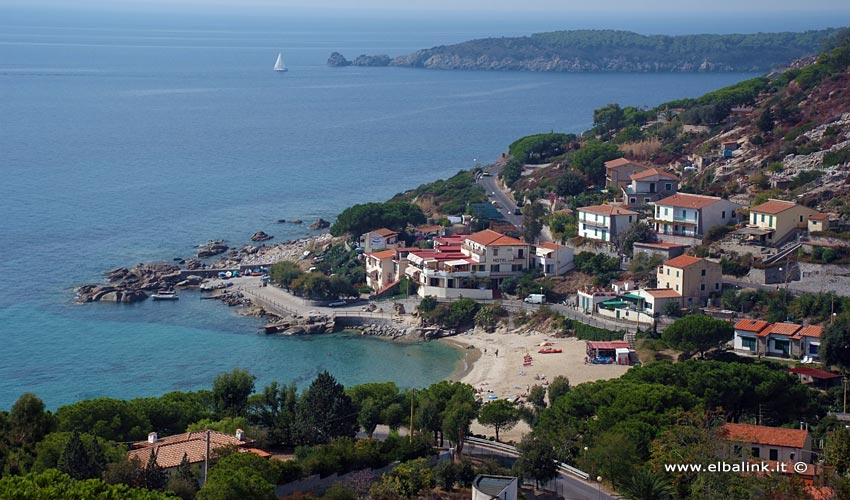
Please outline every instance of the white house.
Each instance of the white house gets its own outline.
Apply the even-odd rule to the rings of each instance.
[[[791,356],[791,339],[802,327],[801,325],[792,323],[774,323],[765,329],[757,335],[758,340],[758,344],[757,348],[760,353],[770,356],[787,357]]]
[[[669,303],[673,303],[681,309],[683,303],[681,294],[671,289],[663,288],[647,288],[637,290],[633,293],[643,298],[643,308],[646,314],[655,317],[665,314]]]
[[[734,333],[733,346],[734,350],[754,354],[758,353],[757,344],[757,336],[771,324],[766,321],[751,319],[740,319],[734,326]]]
[[[596,311],[598,304],[611,300],[615,300],[618,295],[617,291],[593,288],[588,289],[580,289],[577,294],[578,306],[583,312],[590,313]]]
[[[716,197],[694,194],[678,193],[653,203],[654,207],[654,217],[653,222],[655,231],[661,240],[676,243],[700,243],[702,239],[711,228],[736,222],[736,211],[742,206],[728,200]]]
[[[398,238],[399,234],[395,231],[385,228],[379,228],[363,234],[360,238],[359,245],[363,248],[365,252],[375,252],[381,250],[398,248],[399,244]]]
[[[475,477],[472,484],[472,500],[517,500],[518,485],[518,481],[516,477],[508,476],[484,475],[482,474]]]
[[[534,252],[531,256],[530,268],[536,269],[540,269],[546,277],[563,275],[574,268],[573,253],[573,249],[569,247],[555,243],[547,242],[537,244],[534,248]]]
[[[823,330],[823,326],[813,325],[809,325],[803,327],[791,336],[791,355],[799,357],[819,358],[819,353],[820,341]]]
[[[611,205],[595,205],[578,208],[578,235],[585,238],[608,242],[616,242],[620,234],[637,221],[638,213],[619,206]]]

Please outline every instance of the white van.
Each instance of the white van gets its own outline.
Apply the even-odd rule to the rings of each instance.
[[[523,300],[527,303],[534,304],[541,304],[545,303],[545,295],[543,294],[530,294]]]

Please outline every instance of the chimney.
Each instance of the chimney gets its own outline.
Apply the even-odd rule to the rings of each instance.
[[[244,431],[241,429],[237,429],[235,433],[235,435],[236,439],[240,441],[244,441]]]
[[[148,443],[150,443],[152,444],[157,442],[158,438],[157,432],[152,432],[148,434]]]

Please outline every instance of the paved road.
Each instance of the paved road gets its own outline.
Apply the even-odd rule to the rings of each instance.
[[[499,187],[498,175],[501,171],[503,165],[498,163],[484,169],[491,175],[480,177],[478,182],[485,190],[488,194],[491,201],[495,200],[499,205],[499,210],[504,216],[507,221],[520,228],[522,227],[523,218],[522,215],[513,215],[517,206],[513,199],[504,191]]]
[[[566,500],[616,500],[618,497],[612,495],[601,487],[601,485],[595,482],[583,480],[571,474],[560,472],[557,478],[546,485],[547,489],[555,491],[558,495]],[[504,457],[507,461],[514,461],[517,455],[510,452],[481,447],[467,441],[464,446],[464,454],[473,455],[484,455]]]

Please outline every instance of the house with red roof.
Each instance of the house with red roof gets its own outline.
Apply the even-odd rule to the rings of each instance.
[[[657,168],[650,168],[648,169],[631,175],[629,184],[621,188],[623,205],[631,207],[645,205],[663,198],[678,193],[679,179],[676,175]]]
[[[801,383],[811,385],[818,388],[826,389],[840,384],[842,375],[810,367],[796,367],[788,370],[791,373],[795,375],[800,379]]]
[[[516,276],[529,269],[531,258],[530,245],[520,240],[488,229],[469,235],[434,238],[434,248],[425,250],[411,250],[407,255],[408,264],[403,273],[419,285],[418,294],[423,297],[428,295],[440,298],[455,298],[464,297],[476,299],[493,299],[493,292],[503,279]]]
[[[669,260],[683,254],[690,245],[675,243],[665,242],[664,241],[651,243],[645,242],[635,242],[633,245],[633,256],[637,256],[638,253],[645,253],[651,255],[649,256],[657,255],[661,256],[664,260]]]
[[[620,234],[638,220],[638,213],[617,205],[592,205],[578,208],[578,235],[583,238],[612,243],[617,242]]]
[[[716,226],[726,225],[736,222],[736,210],[740,209],[741,205],[722,198],[695,194],[677,193],[652,203],[653,215],[652,224],[660,240],[676,243],[693,244],[699,244],[710,229]]]
[[[830,214],[824,213],[816,213],[809,215],[807,228],[809,233],[827,231],[832,230],[832,219],[830,218]]]
[[[818,325],[809,325],[804,326],[791,336],[791,355],[795,357],[815,359],[819,356],[820,339],[823,332],[823,327]]]
[[[669,303],[674,303],[678,308],[682,308],[682,295],[674,290],[666,288],[645,288],[634,291],[634,294],[642,298],[641,304],[645,313],[653,317],[657,317],[665,313]]]
[[[399,245],[398,237],[399,233],[390,229],[384,228],[379,228],[366,233],[360,236],[359,242],[359,246],[363,248],[365,252],[374,252],[387,249],[397,248]]]
[[[734,327],[733,349],[737,351],[742,351],[749,354],[758,354],[758,345],[757,336],[763,331],[771,325],[766,321],[745,318],[738,321]]]
[[[774,199],[769,199],[768,201],[751,207],[747,228],[743,228],[738,232],[750,230],[747,236],[749,240],[776,246],[782,245],[799,232],[807,229],[810,216],[817,214],[815,210],[793,202]]]
[[[605,162],[606,178],[606,187],[620,190],[628,185],[631,181],[630,177],[634,174],[650,169],[650,167],[624,158],[619,158]]]
[[[663,263],[658,269],[656,278],[658,287],[671,289],[682,295],[683,307],[689,307],[699,303],[713,294],[719,294],[722,290],[722,272],[720,264],[706,259],[685,255],[681,255]]]
[[[211,455],[224,448],[233,448],[242,453],[254,453],[265,458],[270,458],[271,454],[253,447],[254,440],[246,437],[241,429],[237,429],[234,435],[224,433],[216,431],[195,431],[159,438],[156,432],[149,433],[147,440],[133,443],[129,445],[128,457],[131,461],[137,458],[142,468],[146,465],[152,452],[155,456],[157,465],[167,472],[174,470],[179,466],[185,456],[191,466],[199,466],[205,461],[207,452],[207,439],[209,439],[209,451]]]
[[[732,457],[749,458],[789,463],[789,470],[793,470],[790,463],[799,462],[812,463],[811,436],[807,430],[782,428],[757,425],[730,423],[725,423],[721,430],[725,440],[733,445]]]
[[[757,335],[759,353],[769,356],[784,357],[790,357],[791,353],[791,338],[803,327],[798,324],[781,322],[771,324]]]
[[[530,261],[529,267],[533,269],[540,269],[545,277],[558,276],[563,275],[574,268],[574,253],[572,248],[567,246],[552,242],[544,242],[534,246]]]

